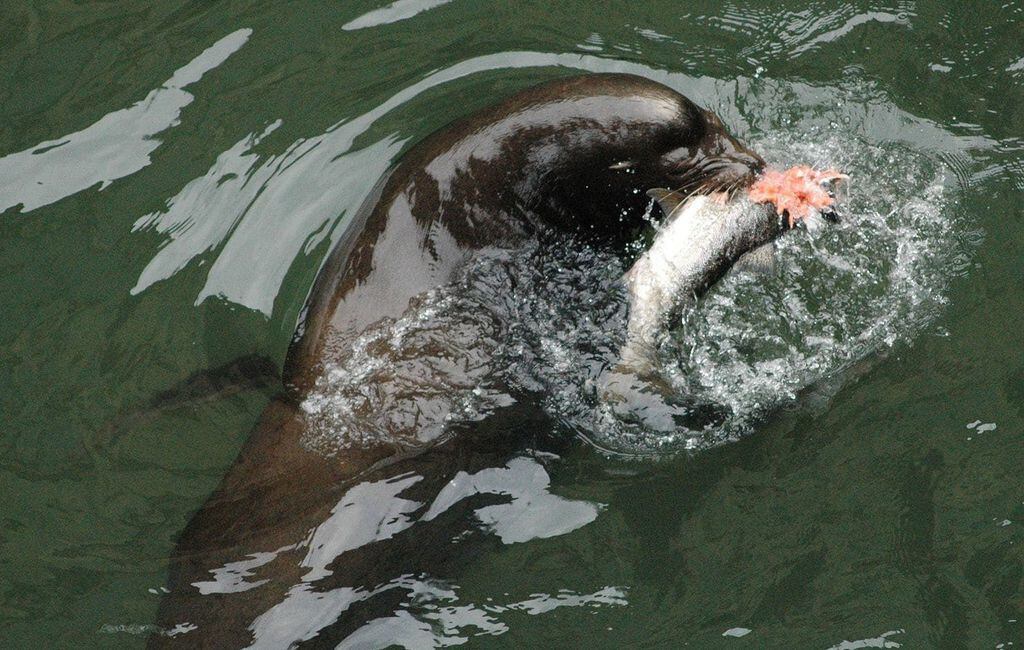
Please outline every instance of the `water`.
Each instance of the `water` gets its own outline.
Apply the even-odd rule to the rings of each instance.
[[[1022,424],[1024,419],[1023,278],[1024,55],[1019,46],[1024,3],[978,8],[953,2],[741,3],[506,4],[402,1],[293,7],[236,2],[209,8],[168,2],[143,7],[7,4],[0,22],[0,309],[0,637],[10,646],[138,647],[153,627],[175,538],[228,468],[273,391],[269,386],[153,402],[193,373],[253,352],[280,363],[316,269],[376,179],[402,151],[452,118],[536,82],[575,71],[627,71],[662,81],[719,113],[734,132],[773,162],[835,165],[853,176],[839,228],[789,235],[780,243],[778,278],[731,275],[678,323],[660,353],[681,389],[729,406],[729,422],[711,434],[666,436],[622,426],[595,398],[592,381],[621,338],[624,296],[615,288],[622,261],[586,247],[483,254],[458,285],[425,297],[405,318],[366,335],[399,348],[453,337],[475,373],[453,373],[435,398],[431,427],[410,427],[401,402],[344,410],[360,371],[410,378],[431,359],[413,356],[408,373],[372,366],[372,344],[362,364],[339,369],[307,405],[328,419],[306,442],[341,455],[363,435],[437,436],[460,449],[459,432],[475,426],[501,440],[441,467],[372,477],[345,493],[305,542],[251,550],[251,572],[292,560],[309,577],[253,624],[265,643],[311,637],[345,613],[348,643],[405,640],[408,644],[656,646],[869,647],[1008,647],[1024,643]],[[327,591],[309,586],[344,560],[378,552],[382,561],[374,582],[352,581]],[[518,421],[507,396],[533,389],[536,414]],[[241,580],[242,565],[211,578],[214,591]],[[512,297],[501,290],[512,277],[523,290]]]

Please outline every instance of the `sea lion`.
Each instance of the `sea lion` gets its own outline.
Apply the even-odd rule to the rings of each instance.
[[[658,187],[699,194],[747,186],[764,167],[762,158],[728,134],[719,117],[666,86],[633,75],[603,74],[561,79],[530,88],[440,130],[413,147],[377,185],[323,265],[311,291],[285,363],[283,391],[269,404],[221,485],[189,523],[178,542],[158,620],[161,629],[179,634],[154,634],[150,641],[154,647],[179,642],[184,646],[241,647],[254,642],[253,622],[297,588],[324,575],[310,576],[301,551],[311,529],[328,519],[348,484],[387,463],[423,462],[417,473],[439,481],[467,462],[454,443],[425,453],[436,440],[416,436],[424,424],[418,416],[399,424],[391,437],[329,455],[308,447],[302,438],[310,422],[301,405],[329,365],[348,356],[361,333],[382,319],[399,318],[414,298],[449,281],[481,249],[514,249],[530,238],[572,233],[601,245],[619,245],[636,235],[651,204],[646,191]],[[343,567],[331,566],[331,580],[344,581]],[[235,581],[226,586],[217,581],[228,575]],[[731,250],[730,261],[746,251]]]
[[[286,363],[285,381],[301,391],[315,379],[326,351],[380,318],[400,314],[413,296],[449,280],[471,251],[490,246],[512,246],[541,227],[569,230],[594,237],[620,241],[634,234],[650,201],[645,192],[656,187],[706,192],[749,184],[766,167],[763,159],[731,136],[715,113],[703,109],[670,88],[635,75],[598,74],[559,80],[531,88],[438,132],[411,149],[364,206],[319,273]]]

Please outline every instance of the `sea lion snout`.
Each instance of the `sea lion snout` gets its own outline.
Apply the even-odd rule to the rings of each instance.
[[[748,173],[755,177],[760,175],[766,170],[767,165],[764,159],[753,151],[745,149],[728,155],[723,158],[733,165],[741,166]]]
[[[767,168],[767,162],[757,153],[726,132],[724,126],[718,120],[720,127],[713,130],[709,137],[714,141],[704,146],[710,152],[708,170],[715,180],[714,189],[731,191],[735,189],[749,187]]]
[[[740,145],[722,153],[712,153],[705,151],[684,160],[675,161],[666,175],[668,180],[667,184],[675,190],[688,194],[692,193],[707,194],[721,191],[730,192],[749,187],[766,170],[766,163],[758,154]]]
[[[755,153],[748,151],[739,151],[718,157],[708,166],[709,178],[709,189],[717,191],[733,192],[740,189],[748,188],[766,170],[766,165],[763,159]]]
[[[767,169],[766,161],[757,153],[728,133],[724,124],[716,114],[709,110],[702,110],[701,115],[703,134],[696,144],[670,151],[662,157],[669,186],[686,194],[695,193],[705,194],[721,191],[731,192],[748,187]]]

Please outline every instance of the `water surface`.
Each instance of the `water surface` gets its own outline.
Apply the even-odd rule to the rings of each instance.
[[[509,444],[500,452],[436,481],[416,473],[370,479],[342,495],[333,514],[291,550],[312,584],[347,554],[430,539],[433,548],[408,561],[389,555],[376,580],[323,592],[299,588],[253,623],[254,636],[268,646],[329,638],[329,623],[344,617],[349,645],[595,646],[790,647],[1005,647],[1024,644],[1024,479],[1024,274],[1024,48],[1024,3],[876,2],[521,3],[364,0],[296,5],[234,1],[211,6],[174,2],[139,4],[10,2],[0,9],[0,540],[0,636],[9,647],[140,647],[153,626],[175,538],[230,465],[274,389],[270,386],[153,401],[195,373],[255,353],[280,364],[316,270],[375,181],[404,150],[450,120],[536,82],[582,71],[626,71],[655,79],[718,111],[731,129],[779,165],[806,161],[848,169],[853,176],[842,227],[785,239],[775,281],[732,276],[675,328],[675,341],[662,351],[680,386],[731,406],[729,426],[708,440],[623,429],[592,400],[588,362],[621,314],[613,264],[598,251],[524,251],[504,273],[548,269],[509,321],[522,324],[504,352],[525,361],[508,376],[543,388],[533,418],[503,416],[500,384],[465,387],[461,415]],[[492,270],[483,259],[466,291],[442,292],[423,308],[485,296]],[[211,591],[233,588],[271,556],[258,555],[209,579]],[[353,502],[377,505],[353,519]]]

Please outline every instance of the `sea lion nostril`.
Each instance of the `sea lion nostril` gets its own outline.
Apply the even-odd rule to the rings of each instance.
[[[733,156],[736,161],[744,165],[750,170],[756,174],[763,172],[766,167],[766,162],[759,156],[751,152],[739,152]]]

